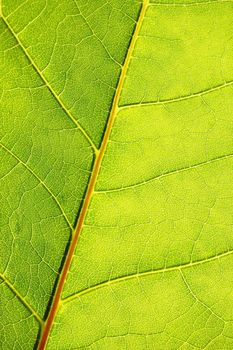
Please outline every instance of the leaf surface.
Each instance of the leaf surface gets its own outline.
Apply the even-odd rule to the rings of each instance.
[[[118,349],[183,350],[231,350],[233,346],[233,267],[232,260],[233,238],[233,125],[232,121],[233,101],[233,1],[173,1],[99,0],[58,0],[40,1],[2,0],[0,24],[0,98],[2,118],[1,151],[2,226],[0,267],[1,295],[0,345],[2,349],[54,349],[110,350]]]

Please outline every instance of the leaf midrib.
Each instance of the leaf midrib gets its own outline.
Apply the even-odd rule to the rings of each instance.
[[[128,66],[128,64],[124,72],[125,64],[123,65],[122,73],[119,80],[118,85],[114,99],[108,123],[101,147],[99,152],[93,142],[87,134],[87,137],[78,123],[64,106],[60,98],[53,90],[47,81],[40,72],[19,40],[17,34],[14,33],[10,27],[7,21],[3,18],[4,21],[14,37],[15,37],[17,41],[32,65],[40,76],[47,87],[66,113],[71,118],[86,137],[92,146],[96,155],[97,155],[93,170],[93,172],[86,194],[80,216],[83,217],[79,229],[79,225],[80,217],[79,220],[71,243],[71,247],[73,245],[75,249],[79,234],[81,231],[93,192],[101,164],[102,159],[105,152],[110,133],[112,128],[117,111],[122,108],[134,107],[136,104],[118,107],[119,99]],[[132,38],[128,52],[126,57],[125,62],[126,63],[129,52],[142,14],[144,7],[144,13],[145,13],[149,1],[147,0],[142,2],[143,3],[139,17],[138,23]],[[205,262],[211,260],[211,261],[223,256],[231,254],[233,252],[227,252],[201,262]],[[116,279],[110,281],[119,281],[131,278],[137,275],[133,275],[129,276],[120,277]],[[147,275],[156,273],[163,272],[162,270],[154,270],[156,271],[145,272],[139,275]],[[176,270],[187,266],[186,265],[182,267],[175,267],[164,269],[164,271]],[[168,102],[174,102],[169,100],[167,101],[163,101],[148,103],[151,104],[162,104]],[[104,282],[96,287],[98,288],[110,283],[108,282]],[[101,157],[101,149],[103,144],[106,136],[106,141],[103,150]],[[195,97],[196,95],[180,98],[176,100],[186,99],[191,97]],[[87,293],[87,290],[75,294],[78,295]],[[132,47],[128,62],[130,59],[133,48]],[[210,91],[215,90],[220,88],[216,87],[217,88],[210,89]],[[200,262],[195,262],[191,265],[199,264]],[[88,289],[88,291],[95,288],[95,286]],[[164,5],[162,4],[150,4],[153,5]],[[67,299],[73,297],[71,296],[64,300],[68,301]],[[38,347],[42,350],[45,347]],[[134,44],[135,44],[137,38],[136,36]],[[92,177],[94,178],[92,186]],[[73,249],[71,260],[73,255],[74,250]],[[210,1],[213,2],[221,2],[219,1]],[[232,82],[227,83],[229,86]],[[141,21],[145,15],[143,14]],[[76,241],[75,239],[75,235],[77,235]],[[163,4],[166,5],[171,5],[169,4]],[[85,201],[87,203],[85,206]],[[186,264],[190,266],[191,264]],[[46,346],[46,343],[43,345]],[[147,102],[144,104],[148,104]],[[60,302],[60,295],[59,300]]]
[[[150,0],[144,0],[142,4],[138,19],[131,39],[118,82],[106,128],[101,145],[100,149],[95,152],[96,156],[91,176],[86,193],[75,230],[74,229],[73,236],[60,275],[49,313],[39,341],[38,349],[43,350],[45,349],[51,328],[59,307],[62,291],[78,240],[88,209],[92,196],[103,158],[108,142],[114,122],[116,116],[118,111],[119,101],[122,89],[130,61],[145,14],[149,1]]]

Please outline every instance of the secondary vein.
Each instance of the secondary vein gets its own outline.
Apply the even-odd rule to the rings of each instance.
[[[1,143],[0,142],[0,146],[15,159],[27,169],[38,181],[45,189],[50,195],[56,203],[56,204],[59,208],[64,218],[71,230],[73,230],[73,227],[68,218],[60,203],[57,198],[46,184],[30,167],[15,154],[9,149],[6,146]]]
[[[43,325],[44,321],[41,318],[33,308],[25,299],[18,291],[10,281],[1,273],[0,272],[0,277],[3,281],[8,287],[16,296],[22,303],[30,312],[37,320],[43,327]]]
[[[29,54],[27,50],[22,43],[18,35],[14,32],[9,23],[7,19],[1,14],[1,18],[2,18],[6,26],[10,32],[17,42],[19,46],[22,50],[30,63],[45,85],[58,103],[62,109],[66,114],[73,122],[76,126],[82,133],[88,141],[92,148],[95,154],[97,154],[98,150],[91,138],[81,125],[73,116],[70,111],[66,108],[63,102],[59,96],[54,90],[44,75],[39,69]]]
[[[173,271],[177,271],[181,272],[181,269],[185,269],[200,265],[206,263],[218,260],[222,257],[226,257],[227,256],[232,255],[233,251],[231,250],[205,259],[199,260],[193,262],[189,262],[184,264],[173,266],[147,271],[134,273],[129,275],[126,275],[111,279],[107,281],[104,281],[99,284],[92,286],[77,293],[69,296],[63,299],[61,302],[64,303],[71,301],[77,298],[87,294],[104,287],[110,286],[114,284],[130,280],[137,278],[145,277],[162,273],[165,273]]]
[[[80,214],[68,251],[57,285],[55,293],[48,316],[39,342],[38,349],[43,350],[45,349],[49,334],[61,300],[61,296],[63,288],[78,240],[88,209],[92,196],[101,165],[102,160],[106,149],[115,118],[117,114],[120,96],[131,58],[138,36],[147,7],[149,3],[149,0],[144,0],[139,16],[125,59],[121,72],[112,105],[107,125],[99,151],[96,156],[91,177],[89,183]]]
[[[225,83],[216,86],[199,92],[195,92],[189,95],[185,95],[180,97],[168,99],[153,101],[146,101],[138,102],[130,104],[122,105],[119,108],[120,110],[138,107],[159,105],[163,105],[177,102],[191,99],[196,97],[200,97],[207,94],[211,93],[233,85],[233,81],[226,81]]]
[[[192,165],[177,169],[166,172],[148,179],[134,184],[118,188],[115,188],[103,190],[96,190],[95,192],[96,194],[101,193],[108,193],[126,191],[124,190],[133,189],[142,186],[157,180],[161,180],[163,178],[176,174],[178,174],[203,167],[203,166],[211,164],[219,161],[228,159],[233,157],[233,154],[227,154],[215,158],[209,159],[209,160],[198,163]]]

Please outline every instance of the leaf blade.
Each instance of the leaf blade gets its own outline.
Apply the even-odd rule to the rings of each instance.
[[[4,245],[12,248],[6,250],[1,265],[15,290],[19,289],[26,303],[39,311],[39,317],[49,318],[44,313],[55,294],[60,300],[60,293],[52,291],[61,272],[61,258],[68,243],[78,211],[81,218],[78,231],[82,231],[76,252],[74,241],[66,270],[72,260],[65,286],[55,321],[47,348],[112,349],[116,348],[211,349],[218,348],[231,349],[231,319],[232,303],[229,296],[231,291],[232,237],[232,130],[231,126],[232,94],[232,57],[230,49],[232,5],[230,1],[217,1],[182,4],[144,3],[145,17],[134,47],[126,57],[127,67],[123,69],[126,80],[120,78],[120,89],[115,90],[125,52],[140,6],[139,2],[113,0],[109,3],[54,1],[47,4],[39,1],[33,9],[26,3],[6,1],[3,11],[15,35],[23,45],[25,57],[20,52],[18,44],[6,29],[2,31],[4,55],[8,57],[8,63],[3,65],[3,108],[6,118],[13,115],[16,125],[5,122],[3,143],[11,154],[5,165],[3,175],[5,191],[10,187],[13,194],[4,200]],[[103,162],[96,172],[92,170],[94,159],[99,153],[95,145],[99,146],[114,93],[113,113],[115,121],[113,127],[107,130]],[[34,335],[16,337],[19,344],[32,344],[39,325],[31,323]],[[81,206],[88,184],[91,190],[82,215]],[[24,251],[29,255],[18,272],[16,266]],[[17,139],[17,126],[22,133],[20,123],[25,118],[23,134]],[[44,21],[47,28],[42,32],[38,26]],[[25,330],[32,319],[24,317]],[[35,116],[37,137],[32,126]],[[54,244],[58,231],[61,241]],[[83,132],[76,129],[76,118]],[[45,236],[52,229],[52,240]],[[15,103],[12,110],[10,102],[13,97]],[[13,346],[3,338],[5,346]],[[38,111],[43,117],[37,121]],[[214,34],[216,40],[208,40]],[[33,60],[37,71],[33,71]],[[100,14],[104,20],[100,23]]]

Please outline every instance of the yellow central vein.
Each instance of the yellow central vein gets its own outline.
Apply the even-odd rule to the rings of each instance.
[[[70,111],[66,108],[63,102],[60,97],[54,90],[50,84],[47,80],[42,72],[41,72],[32,58],[29,54],[27,50],[22,43],[19,37],[14,31],[11,27],[7,19],[1,14],[1,17],[3,20],[8,29],[17,42],[19,46],[22,50],[30,63],[45,85],[58,103],[62,109],[66,114],[73,122],[76,126],[82,133],[88,141],[92,148],[95,154],[97,154],[98,150],[96,146],[90,137],[87,133],[79,123],[73,116]]]
[[[127,72],[129,64],[138,36],[147,7],[149,3],[149,0],[145,0],[142,5],[138,20],[128,49],[119,79],[112,105],[107,125],[100,149],[96,156],[91,177],[89,183],[86,194],[79,217],[66,257],[56,288],[50,311],[41,335],[38,347],[39,350],[44,350],[46,346],[50,331],[54,321],[61,300],[61,296],[63,288],[78,240],[88,209],[92,197],[104,154],[107,146],[110,135],[118,109],[119,101],[122,89]]]

